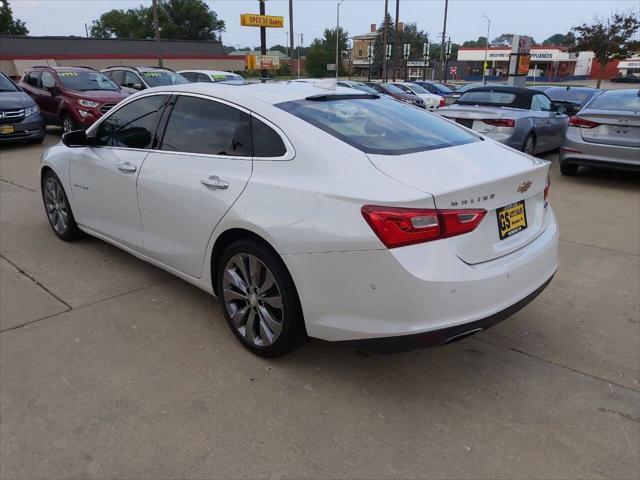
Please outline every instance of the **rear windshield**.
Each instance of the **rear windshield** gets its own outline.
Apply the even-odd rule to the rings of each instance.
[[[479,141],[479,138],[463,129],[422,109],[386,98],[355,98],[351,97],[343,99],[319,100],[298,100],[277,104],[276,106],[302,119],[350,145],[366,153],[389,155],[397,155],[449,147]]]
[[[473,91],[464,93],[459,97],[458,103],[475,103],[490,104],[507,105],[513,103],[516,97],[515,94],[506,92],[484,91]]]
[[[180,75],[176,73],[169,71],[145,71],[141,73],[144,80],[150,87],[164,86],[190,83],[187,79]]]
[[[638,90],[627,90],[623,91],[608,91],[595,98],[593,102],[587,108],[602,110],[611,110],[635,112],[640,111],[640,97],[638,94]]]
[[[377,92],[376,90],[364,84],[354,83],[355,84],[351,84],[351,87],[360,91],[372,94],[376,94]]]
[[[565,88],[548,88],[543,92],[554,101],[578,103],[581,104],[586,102],[595,92],[594,90],[567,89]]]
[[[115,91],[119,90],[119,87],[107,77],[101,73],[97,72],[83,71],[58,71],[57,74],[64,86],[69,89],[77,91],[100,90]]]
[[[2,74],[0,74],[0,92],[14,92],[19,91],[18,89],[13,82],[6,77]]]
[[[404,94],[407,93],[400,88],[392,84],[389,84],[385,83],[381,86],[389,92],[397,94]]]
[[[450,93],[455,91],[446,85],[442,84],[431,84],[435,86],[435,88],[441,92],[446,93]]]

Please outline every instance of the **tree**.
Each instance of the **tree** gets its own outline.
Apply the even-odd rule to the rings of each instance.
[[[541,45],[548,46],[571,46],[575,41],[575,36],[570,32],[566,34],[560,34],[560,33],[552,35],[543,41]]]
[[[331,55],[322,46],[320,42],[316,40],[309,49],[306,56],[305,68],[308,74],[312,77],[324,77],[328,74],[326,67],[329,62],[330,64]]]
[[[504,33],[494,39],[491,43],[493,44],[511,46],[514,34],[512,33]],[[538,45],[533,37],[526,35],[521,35],[529,38],[531,45]]]
[[[225,29],[225,23],[208,6],[203,0],[158,0],[158,15],[162,38],[171,39],[198,40],[215,40]],[[102,14],[98,20],[94,20],[90,28],[90,33],[93,38],[154,38],[152,6],[146,7],[142,6],[126,10],[119,10],[115,9]]]
[[[27,35],[29,32],[24,22],[18,19],[14,19],[12,9],[11,9],[7,0],[2,5],[0,8],[0,34],[5,35]]]
[[[476,40],[472,40],[463,42],[462,46],[465,47],[485,47],[487,43],[487,37],[481,36]]]
[[[403,49],[405,44],[410,44],[410,51],[409,60],[422,60],[423,56],[423,44],[429,40],[428,35],[423,30],[419,30],[416,23],[405,24],[403,31],[397,32],[394,31],[392,41],[394,45],[391,66],[397,72],[399,72],[401,77],[405,77],[402,71],[404,68],[405,62],[403,54]]]
[[[572,28],[572,32],[575,36],[575,42],[572,47],[571,51],[593,51],[601,70],[605,69],[608,62],[615,59],[624,59],[629,57],[640,49],[640,42],[632,39],[640,27],[640,21],[634,12],[623,14],[615,13],[605,21],[595,17],[593,24],[583,24]],[[601,87],[601,79],[598,79],[597,88]]]
[[[385,47],[383,44],[383,32],[386,27],[388,42],[391,38],[394,27],[391,16],[387,14],[385,19],[380,24],[377,31],[378,33],[375,40],[373,48],[374,51],[371,66],[371,72],[372,78],[376,77],[381,78],[383,71],[383,55],[385,55]]]
[[[278,51],[286,55],[288,54],[288,47],[284,46],[280,44],[276,44],[269,48],[269,50],[274,51]]]

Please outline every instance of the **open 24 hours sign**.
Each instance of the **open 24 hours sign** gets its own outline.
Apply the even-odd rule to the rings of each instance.
[[[263,15],[255,14],[241,14],[241,26],[261,27],[276,28],[284,28],[284,17],[280,16]]]

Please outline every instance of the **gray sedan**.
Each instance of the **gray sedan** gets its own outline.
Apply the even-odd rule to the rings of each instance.
[[[589,165],[636,169],[640,169],[640,91],[635,89],[605,91],[585,105],[576,115],[570,118],[565,140],[560,150],[560,170],[563,175],[576,175],[579,165]]]
[[[461,95],[456,104],[438,109],[436,113],[513,148],[532,154],[557,149],[562,143],[567,124],[568,117],[564,112],[564,108],[556,105],[542,92],[528,89],[509,86],[486,86],[468,90]]]

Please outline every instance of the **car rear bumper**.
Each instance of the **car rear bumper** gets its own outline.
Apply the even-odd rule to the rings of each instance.
[[[518,250],[502,257],[470,266],[458,258],[447,239],[394,249],[290,255],[283,256],[298,290],[304,314],[308,334],[313,337],[334,341],[410,336],[460,327],[466,331],[470,324],[490,318],[513,307],[550,280],[557,268],[558,231],[553,213],[549,207],[544,230],[532,241]]]
[[[580,133],[579,128],[573,127],[568,127],[565,139],[560,150],[560,155],[559,159],[560,163],[566,163],[580,165],[603,166],[622,168],[629,168],[636,169],[640,168],[640,148],[593,143],[584,141]]]

